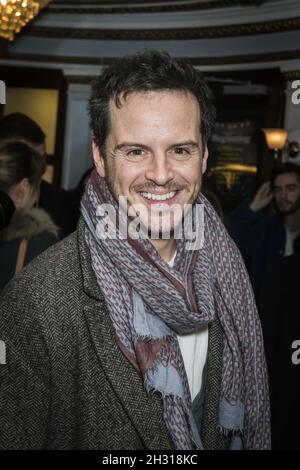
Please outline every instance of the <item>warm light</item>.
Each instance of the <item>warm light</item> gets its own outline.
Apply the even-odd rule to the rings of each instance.
[[[210,170],[211,173],[218,173],[222,175],[224,177],[227,189],[231,190],[236,180],[236,177],[240,172],[245,173],[251,173],[255,174],[257,172],[257,168],[255,166],[235,163],[232,163],[228,164],[223,164],[212,167]]]
[[[16,34],[29,22],[38,15],[39,11],[47,5],[51,0],[0,0],[0,37],[7,39],[10,41],[14,40]]]
[[[267,144],[269,148],[273,150],[277,149],[283,149],[286,143],[288,135],[288,131],[284,130],[286,129],[268,128],[270,129],[262,129],[265,135]]]
[[[250,173],[254,173],[258,172],[256,166],[241,164],[231,163],[229,164],[224,164],[212,167],[210,170],[211,172],[220,171],[226,171]]]

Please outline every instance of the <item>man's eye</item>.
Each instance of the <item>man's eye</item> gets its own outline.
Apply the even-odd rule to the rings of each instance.
[[[141,149],[134,149],[130,150],[127,154],[129,156],[140,156],[144,155],[144,151]]]
[[[189,153],[187,149],[181,147],[178,147],[174,148],[174,153],[177,155],[188,155]]]

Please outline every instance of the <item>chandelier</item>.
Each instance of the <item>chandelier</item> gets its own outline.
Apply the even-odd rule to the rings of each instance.
[[[10,41],[14,41],[15,34],[19,33],[22,28],[29,22],[37,16],[40,10],[46,6],[51,0],[0,0],[0,37],[4,38]]]

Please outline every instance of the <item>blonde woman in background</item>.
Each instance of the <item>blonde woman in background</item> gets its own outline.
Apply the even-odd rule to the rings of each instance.
[[[7,141],[0,144],[0,191],[4,191],[12,200],[16,208],[8,226],[0,231],[0,291],[10,279],[35,257],[58,240],[58,229],[48,214],[42,209],[33,207],[38,198],[41,179],[45,169],[45,160],[24,142]]]

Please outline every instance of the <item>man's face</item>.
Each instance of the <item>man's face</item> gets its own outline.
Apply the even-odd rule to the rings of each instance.
[[[292,214],[297,211],[300,207],[300,182],[296,173],[290,173],[282,174],[277,176],[274,181],[274,195],[275,205],[279,214],[285,216]]]
[[[116,107],[114,101],[110,102],[110,115],[111,127],[106,143],[106,156],[100,155],[98,147],[94,146],[94,159],[98,173],[106,178],[113,194],[116,199],[120,196],[126,196],[130,207],[143,204],[145,211],[140,212],[140,218],[143,224],[149,228],[161,231],[166,217],[171,218],[171,231],[182,220],[182,214],[170,217],[171,207],[175,204],[183,210],[185,204],[190,204],[194,202],[200,189],[202,176],[206,168],[207,150],[202,160],[202,151],[200,127],[200,112],[198,102],[191,93],[162,91],[164,92],[131,93],[123,100],[120,109]]]

